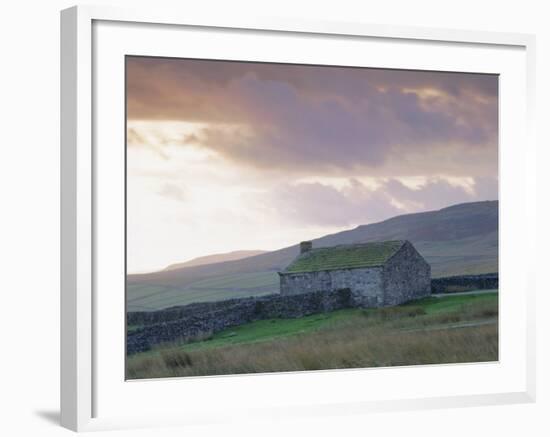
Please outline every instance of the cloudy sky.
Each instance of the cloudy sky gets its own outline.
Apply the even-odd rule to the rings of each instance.
[[[195,60],[131,57],[127,58],[127,214],[128,272],[152,271],[199,256],[242,249],[276,249],[305,240],[405,213],[436,209],[462,202],[498,199],[498,78],[492,75]]]

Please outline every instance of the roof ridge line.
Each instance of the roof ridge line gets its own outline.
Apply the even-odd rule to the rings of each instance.
[[[355,243],[345,243],[337,244],[332,246],[328,246],[314,247],[308,251],[308,252],[321,249],[329,249],[346,246],[360,246],[373,244],[390,243],[398,243],[396,242],[404,243],[408,241],[410,241],[406,239],[398,239],[394,240],[388,240],[374,241]]]

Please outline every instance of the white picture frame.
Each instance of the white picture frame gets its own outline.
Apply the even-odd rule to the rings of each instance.
[[[80,6],[61,11],[61,390],[61,425],[79,431],[131,427],[177,425],[243,420],[261,420],[266,417],[354,413],[528,402],[535,400],[534,273],[528,262],[518,263],[517,272],[502,275],[501,284],[518,290],[517,295],[503,293],[500,342],[515,341],[517,356],[509,360],[504,347],[504,357],[495,365],[420,366],[418,370],[407,368],[379,369],[376,378],[409,379],[411,369],[417,379],[448,380],[451,372],[489,382],[479,390],[432,386],[429,392],[420,392],[415,386],[369,397],[364,393],[338,393],[337,387],[358,385],[372,378],[372,371],[358,370],[295,373],[283,376],[259,375],[194,378],[188,380],[186,389],[215,395],[220,390],[239,390],[246,394],[236,398],[234,408],[223,410],[214,404],[208,412],[198,399],[194,410],[182,405],[164,410],[161,404],[132,414],[118,406],[123,396],[156,399],[164,392],[169,402],[181,389],[181,380],[144,381],[137,384],[120,380],[120,369],[110,373],[109,367],[116,364],[104,358],[112,353],[124,355],[124,343],[118,340],[106,345],[105,329],[117,331],[125,315],[119,311],[120,298],[107,310],[104,298],[98,299],[98,293],[106,287],[117,290],[103,266],[101,234],[116,232],[120,227],[109,228],[105,223],[120,216],[107,217],[97,205],[104,201],[104,184],[122,180],[121,167],[105,153],[97,154],[97,140],[117,128],[97,120],[109,118],[115,124],[120,114],[111,116],[102,111],[102,97],[96,93],[104,64],[113,56],[119,59],[125,48],[118,43],[120,32],[141,32],[141,26],[159,34],[185,28],[187,32],[218,32],[232,29],[245,36],[250,32],[267,32],[275,40],[281,36],[296,38],[325,38],[381,42],[388,44],[430,44],[441,49],[451,45],[465,52],[486,49],[495,51],[494,63],[481,59],[490,71],[510,78],[500,109],[502,122],[519,115],[517,121],[501,128],[503,144],[521,140],[522,148],[501,148],[500,163],[501,193],[507,201],[501,202],[501,267],[517,262],[515,251],[533,250],[536,235],[534,215],[527,213],[535,209],[535,146],[533,137],[534,67],[535,40],[533,35],[391,26],[357,23],[314,22],[264,18],[243,18],[228,23],[223,17],[193,15],[190,11],[130,10],[106,7]],[[257,408],[245,399],[261,386],[267,391],[286,384],[300,387],[295,404],[281,402],[263,403],[256,399]],[[146,51],[160,50],[162,39],[148,38]],[[521,240],[513,237],[513,228],[519,225],[526,229]],[[328,382],[323,392],[315,392],[320,377]],[[510,335],[512,321],[517,321],[514,335]],[[458,56],[454,64],[459,71],[462,60]],[[433,58],[429,65],[436,69],[439,61]],[[112,270],[120,269],[120,264],[112,260]],[[514,184],[508,183],[511,172],[515,175]],[[106,48],[106,41],[112,41],[112,50]],[[116,206],[117,197],[108,200]],[[499,64],[498,51],[504,58]],[[313,395],[305,396],[308,387]],[[106,24],[100,32],[96,26]],[[114,96],[122,90],[113,90]]]

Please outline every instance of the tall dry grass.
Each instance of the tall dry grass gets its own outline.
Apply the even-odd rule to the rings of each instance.
[[[179,348],[168,349],[155,356],[137,356],[128,358],[127,375],[128,379],[273,372],[408,365],[494,361],[498,360],[498,324],[451,329],[406,331],[401,329],[391,329],[387,326],[375,327],[367,316],[364,322],[358,322],[312,333],[252,344],[243,344],[217,348],[189,351]]]

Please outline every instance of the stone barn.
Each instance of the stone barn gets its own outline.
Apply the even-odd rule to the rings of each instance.
[[[386,241],[318,248],[312,248],[312,242],[300,242],[300,253],[287,268],[279,273],[281,295],[290,295],[319,291],[332,291],[349,289],[355,305],[363,307],[374,307],[391,306],[430,295],[431,267],[408,240],[400,241]]]

